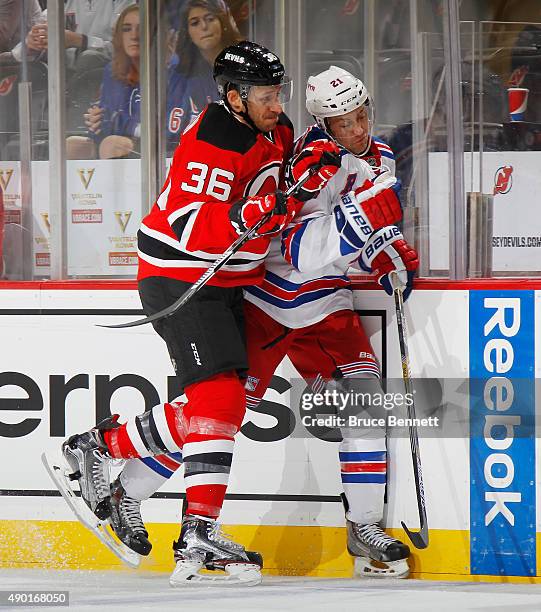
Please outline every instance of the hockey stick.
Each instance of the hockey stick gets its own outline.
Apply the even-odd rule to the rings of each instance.
[[[125,323],[109,325],[98,325],[98,327],[113,329],[126,328],[138,326],[153,322],[171,316],[190,300],[194,294],[198,292],[227,262],[230,258],[238,252],[242,246],[254,236],[257,232],[271,217],[273,213],[266,213],[254,226],[250,228],[228,247],[189,289],[179,298],[172,304],[166,308],[147,317],[137,320]],[[285,192],[285,197],[294,196],[311,176],[320,170],[319,164],[306,171],[296,183]]]
[[[410,420],[409,433],[412,459],[420,524],[420,532],[411,532],[403,521],[401,521],[402,526],[414,546],[419,549],[427,548],[429,541],[429,535],[422,472],[421,461],[417,428],[413,420]],[[407,340],[407,332],[403,301],[403,291],[396,273],[391,273],[390,278],[393,289],[402,366],[402,373],[407,397],[411,397],[411,402],[408,406],[408,418],[415,419],[415,408],[413,400],[414,396],[412,386]]]

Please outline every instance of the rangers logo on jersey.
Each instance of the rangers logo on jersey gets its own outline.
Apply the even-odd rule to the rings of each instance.
[[[254,392],[256,389],[260,381],[260,379],[256,377],[250,376],[248,376],[245,385],[245,389],[249,391]]]

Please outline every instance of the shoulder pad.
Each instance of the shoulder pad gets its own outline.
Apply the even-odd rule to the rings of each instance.
[[[251,128],[235,119],[223,104],[215,103],[209,104],[201,121],[197,133],[197,139],[205,142],[225,151],[231,151],[241,154],[245,154],[256,142],[256,135]]]
[[[315,125],[308,129],[304,141],[304,146],[316,140],[325,140],[330,141],[331,139],[327,133],[317,126]]]

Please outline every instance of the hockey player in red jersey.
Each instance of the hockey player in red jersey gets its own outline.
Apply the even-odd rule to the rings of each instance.
[[[286,355],[316,392],[329,385],[346,392],[360,379],[379,393],[379,366],[359,318],[354,312],[348,270],[352,262],[374,272],[379,282],[389,292],[388,274],[397,271],[407,298],[418,262],[416,252],[403,239],[395,223],[401,220],[402,212],[396,193],[395,164],[391,148],[372,136],[373,104],[363,82],[341,69],[333,67],[307,81],[307,108],[317,121],[297,142],[287,174],[290,182],[297,181],[312,150],[336,143],[341,150],[341,167],[322,189],[311,190],[310,184],[298,196],[306,200],[294,223],[271,242],[263,285],[246,287],[244,307],[250,368],[246,385],[247,407],[256,408],[261,401],[275,369]],[[408,546],[384,533],[379,524],[382,519],[387,467],[387,455],[384,428],[364,431],[364,437],[349,434],[339,445],[340,472],[345,493],[348,549],[355,558],[356,571],[360,576],[404,577],[408,575]],[[180,464],[179,457],[162,457],[128,462],[120,477],[132,499],[143,500],[155,492]]]
[[[248,367],[245,345],[242,286],[261,283],[271,238],[289,223],[303,203],[279,191],[282,164],[292,151],[292,127],[281,106],[288,99],[291,84],[279,59],[265,47],[245,41],[224,49],[215,62],[214,75],[223,101],[211,104],[183,133],[162,192],[141,225],[138,236],[139,265],[138,289],[147,316],[173,303],[237,237],[270,212],[270,218],[242,248],[176,315],[156,321],[154,327],[164,340],[188,402],[162,404],[120,426],[114,416],[86,433],[73,436],[63,444],[63,454],[79,483],[83,500],[99,518],[109,517],[120,533],[123,519],[138,510],[126,494],[121,481],[114,483],[110,494],[106,466],[109,458],[144,458],[182,451],[187,506],[178,541],[173,544],[176,566],[170,580],[172,586],[203,581],[213,585],[225,581],[252,585],[261,582],[261,556],[224,537],[217,522],[224,498],[233,454],[234,438],[242,423],[246,404],[244,381]],[[142,554],[148,554],[151,546],[141,522],[138,529],[122,533],[125,542]],[[313,176],[306,186],[317,191],[337,169],[336,164]],[[324,146],[313,150],[302,167],[320,166]],[[199,569],[215,570],[213,575],[199,573]]]

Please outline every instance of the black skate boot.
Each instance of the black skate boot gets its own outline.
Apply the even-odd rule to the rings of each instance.
[[[409,547],[400,541],[387,535],[377,524],[371,524],[363,525],[347,520],[347,544],[349,553],[355,557],[355,574],[362,577],[395,578],[406,578],[409,573],[407,559],[410,554]]]
[[[116,417],[111,417],[101,422],[94,428],[85,433],[72,436],[62,444],[62,453],[67,463],[73,471],[69,476],[70,480],[78,480],[82,499],[94,514],[101,520],[108,518],[111,514],[109,482],[109,462],[110,458],[101,431],[116,427]]]
[[[199,585],[215,586],[234,585],[254,586],[262,581],[261,570],[264,561],[259,553],[245,550],[243,546],[229,539],[221,532],[219,524],[211,518],[186,514],[183,521],[179,540],[173,544],[174,556],[177,565],[170,578],[170,586]],[[214,573],[199,574],[200,569],[210,570]]]
[[[141,502],[128,496],[121,483],[119,478],[111,484],[111,514],[110,519],[112,528],[117,537],[128,547],[139,554],[145,556],[149,554],[153,546],[148,539],[148,533],[145,528],[140,512],[140,508]]]

